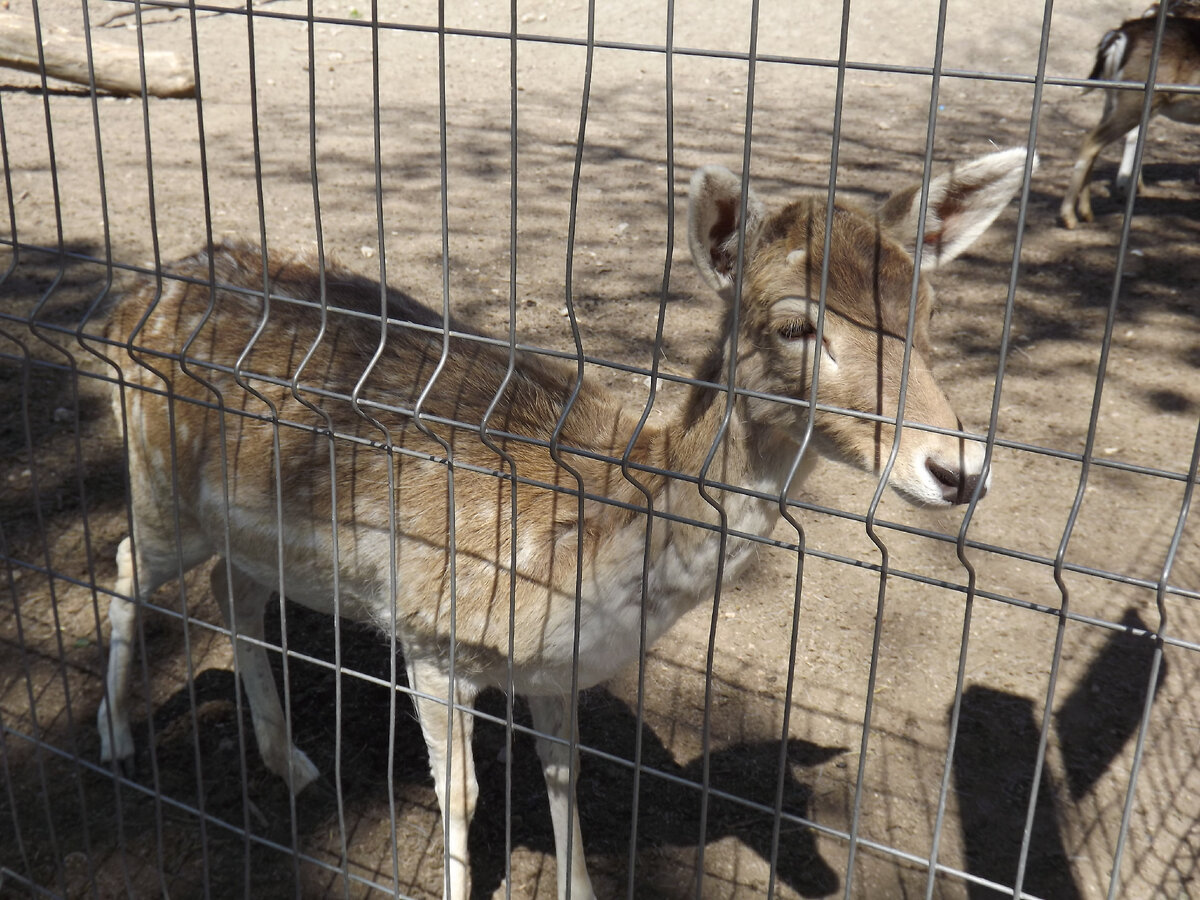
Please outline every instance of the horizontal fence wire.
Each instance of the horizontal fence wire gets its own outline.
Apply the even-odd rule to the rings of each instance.
[[[244,410],[226,410],[229,415],[370,446],[379,445],[347,433]],[[1159,582],[1075,563],[1063,563],[1064,571],[1095,577],[1126,585],[1157,591]],[[1097,467],[1150,476],[1189,485],[1194,481],[1189,472],[1173,472],[1093,457],[1090,462]],[[448,462],[450,466],[571,496],[579,496],[569,488],[459,462]],[[962,546],[1053,568],[1055,560],[994,543],[966,540]],[[864,523],[867,516],[847,510],[788,497],[787,507]],[[956,536],[885,519],[874,519],[876,526],[940,542],[956,542]],[[1060,452],[1039,446],[996,439],[993,446],[1024,451],[1079,463],[1085,456]],[[949,435],[966,440],[982,440],[970,433],[938,428],[921,422],[904,420],[904,428]],[[748,541],[794,551],[800,549],[798,544],[733,530],[731,535]],[[890,422],[887,417],[817,403],[817,409],[868,421]],[[632,463],[635,471],[672,477],[685,482],[698,483],[696,475]],[[501,430],[485,429],[486,436],[546,447],[548,442]],[[200,369],[222,370],[206,360],[159,353],[141,347],[148,356],[184,360]],[[805,552],[831,560],[871,568],[871,564],[809,546]],[[774,500],[773,495],[715,481],[714,486],[760,500]],[[757,397],[807,408],[808,402],[736,389],[738,396]],[[1168,584],[1163,589],[1168,594],[1187,599],[1200,599],[1200,590]],[[327,399],[348,400],[349,396],[303,383],[299,389]],[[713,524],[693,521],[661,511],[653,513],[657,518],[691,524],[702,529],[717,530]],[[623,460],[569,446],[571,453],[616,465]],[[647,370],[587,357],[585,362],[640,374]],[[630,510],[640,507],[584,492],[585,499]],[[412,410],[364,400],[364,407],[406,415]],[[663,374],[662,379],[702,387],[715,387],[711,382]],[[445,458],[421,453],[397,447],[398,454],[447,463]],[[193,398],[180,398],[180,402],[217,410],[220,405]],[[1026,601],[989,592],[987,598],[1020,605]],[[34,363],[37,367],[69,371],[69,367],[40,360]],[[460,427],[472,425],[458,420],[432,418],[438,424]],[[1099,620],[1068,612],[1063,615],[1093,624],[1106,624]],[[252,378],[281,385],[286,383],[269,375],[253,374]],[[903,578],[920,579],[920,575],[893,569],[889,574]],[[963,586],[944,581],[931,583],[954,590],[966,590]],[[1054,612],[1054,607],[1028,603],[1028,608]],[[94,374],[95,380],[116,384],[116,379]],[[527,352],[541,352],[536,348],[517,344],[515,348]],[[1,353],[0,358],[16,363],[19,358]],[[148,388],[147,393],[165,396],[166,392]],[[453,335],[475,339],[472,334],[449,332]],[[1179,646],[1196,647],[1190,642],[1179,642]]]
[[[425,25],[381,20],[369,25],[362,18],[294,13],[262,8],[249,10],[215,4],[172,3],[157,0],[152,3],[136,3],[143,9],[174,9],[258,19],[359,28],[373,27],[382,30],[452,37],[468,37],[535,44],[545,44],[653,54],[728,60],[741,62],[751,60],[751,53],[648,43],[577,38],[518,31],[515,36],[507,32],[436,25]],[[905,65],[889,65],[863,60],[840,61],[826,58],[757,53],[752,56],[756,64],[770,64],[894,74],[942,77],[1019,84],[1034,84],[1039,79],[1033,74]],[[1050,76],[1042,79],[1042,83],[1049,86],[1138,90],[1138,86],[1121,81]],[[1200,90],[1195,84],[1157,81],[1155,88],[1189,94]],[[110,0],[114,5],[125,4],[133,5],[136,0]]]
[[[1143,85],[1049,73],[1052,4],[1039,12],[1037,73],[943,67],[951,5],[941,3],[928,66],[852,58],[849,33],[860,6],[841,6],[839,58],[758,52],[760,7],[749,6],[747,50],[679,46],[674,2],[656,14],[666,25],[662,44],[598,37],[595,0],[586,4],[586,37],[539,33],[512,0],[508,31],[447,25],[447,3],[433,24],[387,21],[378,6],[341,16],[307,7],[112,1],[106,11],[135,18],[138,60],[146,66],[151,13],[179,16],[193,59],[195,133],[206,245],[219,245],[215,199],[226,173],[215,162],[219,74],[200,67],[205,24],[226,19],[243,23],[251,219],[264,266],[258,281],[226,283],[213,257],[183,275],[163,259],[155,185],[177,176],[145,90],[141,99],[150,242],[115,235],[109,212],[120,191],[96,88],[89,89],[91,147],[56,112],[70,98],[41,72],[33,89],[0,88],[0,144],[8,211],[0,360],[8,384],[0,542],[8,574],[0,708],[2,886],[39,896],[242,893],[246,896],[456,895],[465,871],[512,896],[554,896],[555,864],[576,875],[584,855],[602,896],[878,896],[922,890],[925,896],[1132,896],[1189,880],[1197,862],[1185,831],[1161,858],[1142,835],[1192,817],[1186,733],[1162,712],[1165,697],[1187,697],[1200,646],[1187,603],[1200,597],[1190,516],[1200,431],[1163,448],[1102,449],[1110,401],[1132,414],[1113,355],[1130,298],[1126,261],[1155,226],[1136,224],[1137,184],[1123,202],[1097,355],[1082,451],[1035,438],[1006,422],[1004,393],[1030,377],[1012,363],[1031,255],[1045,269],[1032,151],[1045,148],[1050,88],[1144,91],[1134,171],[1140,171],[1154,106]],[[666,364],[680,265],[673,259],[677,165],[697,148],[677,134],[679,64],[741,64],[724,156],[741,159],[734,208],[746,210],[765,168],[786,184],[793,175],[758,150],[770,137],[765,67],[835,80],[821,210],[830,219],[862,155],[844,153],[849,75],[905,75],[928,85],[911,145],[919,235],[955,119],[942,116],[952,85],[1026,89],[1006,140],[1027,148],[1004,301],[987,331],[999,346],[986,432],[909,418],[924,280],[913,270],[894,415],[818,399],[829,370],[814,351],[807,392],[784,396],[743,383],[744,306],[730,304],[720,365],[685,374]],[[404,634],[401,508],[386,503],[386,613],[371,613],[382,658],[361,669],[354,592],[343,555],[359,550],[339,519],[338,461],[359,453],[387,459],[384,497],[402,496],[404,467],[425,466],[446,498],[446,607],[451,624],[473,614],[472,519],[454,499],[482,477],[512,506],[492,525],[512,554],[495,562],[495,614],[505,625],[503,704],[477,703],[471,652],[450,625],[442,686]],[[665,246],[648,363],[585,349],[585,328],[597,310],[583,263],[598,168],[590,153],[610,139],[597,52],[624,51],[662,71],[664,200]],[[907,442],[942,436],[984,454],[984,473],[1001,452],[1032,473],[1059,465],[1074,496],[1054,549],[1025,535],[1061,511],[1004,503],[1002,483],[969,487],[964,516],[910,519],[883,500],[905,442],[880,443],[863,503],[789,490],[820,444],[818,416],[898,431]],[[506,110],[490,111],[506,137],[507,197],[507,259],[495,265],[508,318],[490,337],[461,327],[456,193],[467,181],[455,142],[466,105],[447,88],[462,64],[446,43],[463,39],[505,46]],[[208,587],[190,576],[186,422],[219,418],[224,513],[213,555],[246,558],[233,500],[238,462],[225,454],[225,433],[269,432],[271,552],[263,556],[268,634],[244,624],[237,566],[216,567],[234,616],[214,619]],[[337,161],[326,159],[318,27],[370,36],[369,208],[358,214],[374,233],[375,308],[337,306],[327,268]],[[430,171],[438,212],[422,225],[435,239],[441,301],[422,322],[396,314],[387,285],[410,266],[389,236],[391,146],[405,134],[393,121],[383,39],[435,38],[436,100],[419,93],[436,136]],[[521,159],[538,117],[522,96],[526,55],[559,47],[582,51],[558,152],[569,199],[565,234],[553,236],[566,271],[559,284],[567,338],[524,338],[522,212],[542,174]],[[520,705],[519,546],[529,525],[517,506],[532,491],[567,510],[575,582],[566,706]],[[305,29],[306,107],[290,173],[311,190],[316,296],[299,298],[277,288],[266,253],[295,239],[272,213],[276,158],[262,122],[275,121],[259,59],[284,25]],[[168,409],[171,498],[159,513],[175,557],[171,587],[143,597],[140,545],[158,541],[143,524],[127,591],[114,587],[110,553],[136,520],[124,503],[140,489],[93,473],[141,447],[139,404]],[[628,675],[573,702],[594,628],[586,545],[604,517],[644,522],[627,549],[639,622]],[[300,437],[328,447],[333,619],[317,648],[306,612],[283,598],[312,590],[288,569],[289,467],[282,448]],[[650,642],[661,536],[685,529],[717,542],[716,576],[681,638]],[[98,752],[119,736],[116,723],[90,725],[106,686],[107,607],[128,601],[141,609],[132,637],[138,772]],[[1093,550],[1094,501],[1144,486],[1171,519],[1169,542],[1147,569]],[[803,423],[783,486],[728,480],[719,463],[745,409],[769,406]],[[642,461],[633,451],[673,401],[659,395],[705,397],[724,415],[698,472]],[[278,669],[284,747],[324,744],[318,782],[297,795],[256,763],[266,736],[252,685],[259,655]],[[574,444],[565,430],[590,381],[648,386],[623,406],[638,422],[622,453]],[[506,389],[540,365],[574,374],[546,435],[509,430],[498,415]],[[461,348],[503,360],[506,370],[479,419],[430,412]],[[397,343],[427,340],[439,348],[408,401],[389,403],[367,389]],[[326,340],[365,324],[378,338],[350,390],[327,386],[311,368]],[[62,213],[79,153],[94,156],[103,240],[89,248]],[[855,608],[856,654],[841,681],[805,661],[840,604]],[[314,316],[321,329],[281,375],[255,361],[276,316]],[[262,304],[255,330],[239,337],[233,364],[212,359],[199,336],[232,299]],[[460,855],[456,784],[477,763],[491,849],[472,838],[470,864]],[[182,348],[154,344],[153,313],[187,291],[209,304]],[[378,791],[368,801],[359,772],[363,715],[386,727]],[[937,668],[922,715],[906,735],[898,667]],[[17,152],[43,129],[50,196],[22,194]],[[747,591],[784,598],[739,636],[784,650],[767,663],[725,640],[748,615]],[[104,312],[139,283],[151,306],[131,334],[103,331]],[[817,349],[830,322],[833,228],[826,230],[814,289]],[[721,576],[746,551],[783,571],[768,587]],[[523,753],[545,763],[553,829],[543,804],[528,812]],[[750,285],[754,232],[735,227],[732,296]],[[686,487],[709,504],[704,518],[667,507],[649,485]],[[607,772],[629,799],[600,821],[590,772]],[[730,524],[737,511],[754,504],[780,512],[785,525],[762,533]],[[954,644],[925,641],[921,603],[962,625]],[[502,765],[473,761],[459,738],[465,720]],[[330,714],[313,736],[313,678],[329,679]],[[618,496],[588,487],[593,464],[636,489]],[[116,394],[117,435],[96,424],[95,397]],[[1198,402],[1186,385],[1163,404],[1190,421]],[[153,659],[164,622],[177,635],[174,661]],[[476,463],[453,432],[491,448],[497,463]],[[1149,61],[1155,87],[1187,96],[1200,87],[1157,81],[1159,43]],[[340,428],[329,411],[349,408],[375,430]],[[235,679],[223,695],[208,688],[212,660]],[[405,742],[422,731],[431,753],[415,767]],[[750,733],[767,736],[770,763],[752,763]],[[525,463],[535,452],[554,460],[552,480]],[[299,421],[277,405],[290,398],[320,421]],[[725,747],[743,752],[744,778],[731,775]],[[591,716],[622,722],[627,748]],[[221,391],[223,382],[260,401],[261,411]],[[1003,531],[987,511],[996,503],[1016,524]],[[209,393],[178,393],[172,371]],[[47,12],[32,2],[35,29],[47,32]],[[738,732],[727,701],[747,704]],[[1089,49],[1118,16],[1081,38]],[[680,851],[654,843],[673,828]],[[1133,682],[1117,688],[1100,661]],[[131,381],[130,357],[152,376]],[[568,897],[587,891],[560,873]],[[750,668],[787,670],[759,682]],[[918,240],[916,261],[940,248]],[[1174,328],[1195,328],[1185,306]],[[582,849],[569,830],[583,816]]]

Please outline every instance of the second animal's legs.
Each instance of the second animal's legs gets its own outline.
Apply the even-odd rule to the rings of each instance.
[[[299,793],[319,776],[319,771],[305,753],[288,741],[285,717],[265,648],[260,642],[264,639],[263,613],[272,593],[236,567],[219,558],[209,575],[213,594],[230,629],[238,670],[248,698],[260,754],[268,769],[285,780],[294,793]]]
[[[1110,102],[1106,101],[1105,111],[1100,121],[1085,137],[1073,167],[1070,183],[1060,206],[1059,215],[1060,222],[1067,228],[1072,228],[1080,221],[1092,221],[1093,215],[1090,198],[1090,181],[1096,158],[1105,147],[1138,127],[1141,117],[1142,95],[1132,92],[1122,92],[1120,96]],[[1128,143],[1125,152],[1132,164]]]
[[[537,747],[547,786],[556,846],[558,896],[565,899],[569,885],[571,900],[592,900],[595,896],[587,871],[577,803],[571,790],[570,771],[579,761],[572,741],[571,714],[576,699],[562,696],[528,697],[535,729],[539,732]],[[571,855],[570,866],[566,865],[569,846]]]
[[[1073,228],[1079,220],[1087,222],[1092,221],[1093,217],[1090,198],[1090,183],[1092,171],[1096,158],[1107,142],[1100,143],[1097,134],[1103,123],[1086,136],[1073,167],[1068,189],[1060,206],[1059,219],[1066,228]]]

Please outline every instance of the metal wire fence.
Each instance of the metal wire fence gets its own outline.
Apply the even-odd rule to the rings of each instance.
[[[458,717],[473,721],[478,794],[468,842],[474,896],[555,897],[558,873],[584,857],[598,897],[1188,897],[1197,874],[1200,544],[1188,517],[1200,462],[1197,202],[1183,126],[1163,122],[1145,96],[1129,196],[1097,186],[1096,222],[1068,232],[1054,222],[1081,135],[1095,123],[1101,99],[1080,93],[1102,34],[1143,10],[1086,2],[744,4],[559,2],[351,4],[297,0],[249,4],[32,0],[0,14],[0,33],[33,29],[33,71],[0,70],[0,135],[7,229],[0,237],[0,534],[8,587],[0,612],[0,893],[18,896],[441,896],[462,858],[436,778],[455,784],[462,754],[426,755]],[[812,377],[785,397],[747,374],[768,350],[688,261],[688,179],[709,163],[738,173],[724,209],[812,196],[810,218],[910,191],[915,235],[929,232],[938,177],[1000,147],[1023,148],[1013,200],[970,251],[908,285],[898,343],[899,373],[865,410],[819,391],[840,369],[821,355],[843,314],[834,264],[813,267]],[[580,704],[557,712],[519,696],[539,677],[512,661],[550,628],[517,599],[536,566],[568,574],[570,667],[543,676]],[[884,491],[905,464],[881,396],[894,389],[905,442],[951,440],[993,477],[955,483],[960,505],[924,511]],[[139,606],[131,680],[132,757],[101,759],[119,728],[99,718],[113,634],[108,607],[165,579]],[[666,536],[697,532],[698,551],[671,564],[713,568],[698,605],[654,643]],[[261,658],[281,690],[283,735],[311,760],[316,781],[294,794],[260,757]],[[720,425],[689,470],[643,448],[702,403]],[[877,455],[859,468],[811,461],[831,446],[810,410],[875,431]],[[205,459],[225,510],[203,554],[235,561],[192,568],[193,479]],[[138,523],[137,545],[172,548],[123,576],[114,560],[136,517],[129,502],[159,492],[162,520]],[[348,562],[367,543],[337,510],[379,496],[385,566]],[[284,547],[296,506],[321,484],[330,545]],[[239,564],[264,564],[266,631],[240,616]],[[728,446],[787,459],[775,482],[730,476]],[[743,224],[725,245],[734,295],[752,276],[756,232]],[[962,418],[939,424],[915,412],[927,363]],[[767,431],[739,434],[749,408],[798,422],[780,451]],[[597,402],[615,418],[612,435],[578,434],[571,411]],[[408,640],[445,608],[453,625],[436,652]],[[140,431],[141,411],[159,404],[173,424],[157,446]],[[236,522],[257,483],[268,510],[255,531]],[[473,619],[481,565],[495,581],[483,626]],[[74,75],[53,53],[59,27],[76,36]],[[191,83],[190,96],[153,96],[164,71]],[[620,549],[595,538],[615,521],[637,523]],[[539,751],[559,780],[565,807],[547,802]],[[433,348],[414,374],[390,362],[416,345]],[[122,60],[134,61],[136,95],[112,86]],[[104,324],[132,296],[142,304],[120,331]],[[288,454],[315,446],[329,460],[309,471]],[[567,561],[529,562],[536,535]],[[770,510],[773,527],[743,527],[745,508]],[[427,660],[445,667],[451,690],[421,676]],[[836,258],[830,227],[807,257]],[[939,291],[925,346],[926,279]],[[366,608],[367,580],[392,608]],[[941,253],[938,239],[922,239],[916,257]],[[577,813],[583,845],[562,838]],[[518,382],[542,389],[509,403]],[[212,439],[206,458],[188,434]]]

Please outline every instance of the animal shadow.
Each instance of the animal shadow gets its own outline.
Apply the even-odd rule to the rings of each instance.
[[[780,740],[747,741],[714,750],[709,756],[710,791],[705,832],[700,834],[703,756],[680,765],[655,732],[643,723],[634,868],[635,897],[695,897],[695,886],[690,876],[681,879],[678,863],[663,863],[662,848],[693,848],[733,836],[768,862],[771,857],[774,814],[737,800],[774,810],[781,751]],[[580,700],[580,742],[584,749],[577,791],[585,846],[591,859],[599,862],[606,876],[623,886],[629,877],[630,841],[634,823],[634,760],[638,726],[636,717],[625,702],[599,686],[586,692]],[[504,847],[505,773],[498,751],[504,745],[504,730],[496,725],[477,725],[476,754],[481,794],[471,834],[473,871],[478,896],[490,896],[503,880],[505,865]],[[513,843],[554,855],[553,834],[534,742],[527,734],[514,738],[511,799],[513,816],[522,823],[520,831],[514,828]],[[805,898],[826,896],[839,890],[839,876],[819,854],[813,830],[785,819],[781,825],[775,877]],[[787,741],[781,808],[784,816],[808,817],[812,790],[795,777],[794,768],[817,766],[846,751],[793,738]],[[483,698],[481,710],[503,716],[504,696],[494,692]],[[522,709],[516,721],[528,724]]]
[[[775,877],[804,897],[824,897],[838,890],[840,877],[819,854],[813,831],[792,818],[808,817],[812,791],[795,776],[796,769],[820,765],[845,751],[797,739],[748,741],[714,749],[708,758],[710,791],[704,835],[700,833],[703,758],[678,763],[656,733],[643,723],[640,730],[642,750],[634,858],[629,860],[634,821],[634,754],[639,731],[636,717],[625,702],[602,687],[586,691],[580,698],[581,765],[577,795],[589,867],[598,883],[625,884],[633,864],[636,897],[695,897],[693,878],[680,876],[678,855],[661,852],[673,848],[691,849],[733,836],[765,860],[770,860],[781,748],[786,757]],[[335,693],[340,694],[342,755],[338,782],[348,811],[358,802],[375,803],[388,782],[389,688],[346,673],[339,680],[329,667],[292,658],[287,665],[293,736],[325,776],[298,798],[295,808],[299,832],[325,830],[336,809],[333,791]],[[481,717],[476,724],[473,746],[480,792],[470,834],[473,897],[491,897],[506,875],[506,793],[511,799],[511,845],[554,856],[554,841],[546,792],[533,736],[519,727],[512,738],[511,782],[504,759],[508,755],[504,725]],[[242,816],[236,754],[236,717],[230,718],[235,688],[231,671],[207,670],[154,711],[155,728],[161,737],[172,728],[190,730],[193,701],[202,725],[201,752],[208,812],[237,819]],[[398,793],[432,793],[427,752],[408,698],[398,695],[393,730],[392,776]],[[286,845],[290,816],[285,785],[261,766],[244,702],[243,721],[250,798],[267,819],[255,831]],[[372,628],[345,620],[339,623],[342,667],[385,682],[392,678],[390,643]],[[291,603],[286,606],[288,650],[328,662],[334,661],[335,636],[332,619]],[[504,720],[507,700],[500,691],[486,691],[476,706],[488,716]],[[271,603],[266,614],[266,640],[279,641],[279,605]],[[284,860],[263,860],[255,874],[273,865],[279,883],[292,877]],[[190,739],[167,742],[179,745],[178,771],[194,768],[184,763],[193,745]],[[516,725],[529,729],[532,723],[523,701],[513,705]],[[282,684],[280,654],[270,653],[278,683]],[[403,659],[396,659],[397,682],[405,684]],[[190,789],[181,783],[176,790],[185,797]]]
[[[1108,768],[1140,725],[1155,651],[1155,639],[1135,609],[1130,608],[1120,621],[1126,630],[1114,631],[1092,661],[1084,678],[1078,682],[1057,713],[1056,726],[1071,798],[1077,800],[1084,796]],[[1160,664],[1151,701],[1156,697],[1167,675],[1167,662],[1164,657]]]
[[[954,785],[958,795],[967,871],[1001,885],[1013,885],[1017,876],[1039,741],[1039,728],[1034,713],[1034,703],[1027,698],[973,684],[963,693],[959,729],[952,767]],[[1023,889],[1032,895],[1063,900],[1077,900],[1081,895],[1073,878],[1067,854],[1061,838],[1055,792],[1049,773],[1043,768],[1026,863]],[[972,882],[966,886],[971,900],[991,900],[1002,895],[988,887]]]

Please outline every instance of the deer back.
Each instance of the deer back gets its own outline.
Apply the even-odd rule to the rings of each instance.
[[[573,368],[518,351],[516,368],[500,394],[510,362],[507,346],[452,336],[443,362],[442,317],[404,295],[331,266],[325,274],[324,303],[318,270],[310,259],[270,257],[265,280],[261,252],[251,247],[223,246],[210,258],[203,254],[176,265],[160,296],[147,288],[115,309],[109,334],[130,346],[123,367],[130,445],[131,483],[138,520],[170,529],[177,505],[185,540],[196,543],[199,558],[227,551],[237,565],[265,584],[282,584],[290,598],[331,610],[336,586],[341,611],[391,630],[393,608],[402,640],[413,646],[449,642],[453,596],[455,637],[487,666],[500,666],[506,649],[515,474],[517,635],[536,636],[526,648],[517,639],[517,658],[542,661],[551,634],[571,642],[578,540],[583,535],[588,563],[604,567],[602,533],[629,522],[642,494],[621,476],[620,461],[636,424],[611,398],[585,381],[555,440],[564,461],[582,478],[585,497],[617,497],[625,506],[586,501],[586,524],[579,529],[579,485],[574,475],[551,458],[549,446],[576,382]],[[635,457],[650,461],[657,432],[648,427],[635,447]],[[499,393],[488,423],[496,453],[479,435],[479,426]],[[379,313],[385,301],[388,317],[383,354],[372,364],[381,341]],[[416,403],[432,381],[418,421]],[[452,501],[456,541],[449,541]]]
[[[1126,21],[1119,28],[1105,34],[1098,48],[1096,62],[1088,79],[1124,80],[1145,82],[1149,74],[1157,28],[1156,17],[1150,16]],[[1195,84],[1200,82],[1200,18],[1170,15],[1165,23],[1155,82],[1161,84]],[[1169,96],[1186,101],[1188,94],[1164,94],[1161,99],[1156,97],[1156,104],[1166,102]],[[1127,95],[1140,106],[1142,95],[1131,91],[1120,91],[1121,96]]]

